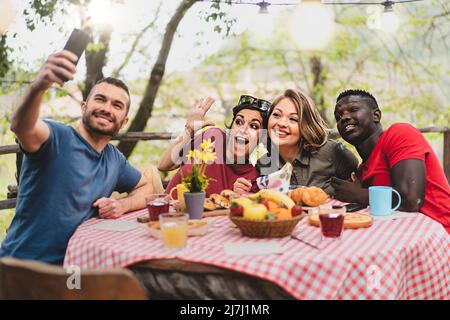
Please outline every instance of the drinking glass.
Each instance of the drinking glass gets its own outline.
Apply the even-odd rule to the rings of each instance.
[[[150,221],[158,221],[159,215],[163,213],[168,213],[169,211],[169,195],[165,194],[155,194],[147,196],[146,197],[146,204],[149,214]]]
[[[164,245],[168,248],[184,248],[187,242],[188,222],[189,218],[188,214],[169,214],[165,213],[159,215],[159,220],[162,233],[162,238]]]
[[[337,240],[340,239],[344,228],[344,216],[347,209],[343,206],[332,206],[330,207],[319,207],[319,215],[320,225],[322,236],[322,240],[329,239],[333,239]]]

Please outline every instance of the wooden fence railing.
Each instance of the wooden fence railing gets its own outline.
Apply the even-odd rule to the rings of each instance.
[[[418,129],[423,133],[443,133],[443,167],[447,178],[450,182],[450,127],[427,127]],[[112,139],[115,140],[138,141],[142,140],[146,141],[155,140],[170,140],[172,136],[172,133],[162,133],[140,132],[130,132],[119,134]],[[0,146],[0,155],[16,153],[16,157],[21,155],[19,145],[15,144],[13,145]],[[5,209],[14,208],[16,205],[16,198],[10,198],[12,199],[0,200],[0,210]],[[332,131],[329,135],[335,139],[340,137],[336,131]]]

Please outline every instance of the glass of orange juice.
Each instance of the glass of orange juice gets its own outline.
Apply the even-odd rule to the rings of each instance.
[[[167,213],[159,215],[159,219],[162,235],[162,239],[164,243],[167,248],[184,248],[187,242],[188,222],[189,218],[188,214],[180,214]]]

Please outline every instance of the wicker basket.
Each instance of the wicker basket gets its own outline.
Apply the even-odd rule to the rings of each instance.
[[[268,220],[260,221],[250,220],[242,218],[243,217],[230,216],[231,221],[239,228],[244,236],[255,238],[276,238],[288,236],[291,234],[298,222],[304,218],[306,214],[303,214],[292,218],[288,220],[276,220],[266,221]]]

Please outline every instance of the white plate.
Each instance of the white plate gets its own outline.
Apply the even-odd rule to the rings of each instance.
[[[210,226],[214,223],[214,219],[207,218],[203,218],[205,219],[200,220],[206,222],[206,224],[202,226],[194,228],[189,228],[188,231],[188,236],[201,236],[207,233],[208,230]],[[149,226],[149,223],[144,223],[143,226],[154,238],[161,239],[162,235],[161,229],[157,229]]]

